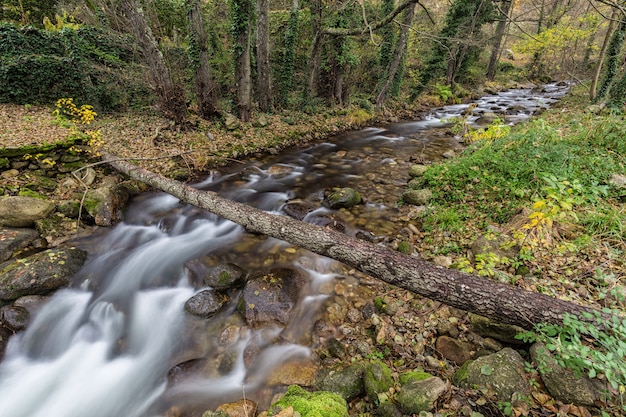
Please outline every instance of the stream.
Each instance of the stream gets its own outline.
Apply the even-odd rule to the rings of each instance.
[[[145,417],[191,415],[245,397],[267,406],[277,384],[269,383],[273,372],[282,364],[311,362],[312,331],[340,281],[345,288],[358,288],[359,280],[338,263],[272,238],[248,234],[239,226],[189,205],[181,205],[176,198],[162,193],[149,193],[136,197],[127,208],[124,222],[74,243],[89,252],[89,258],[69,288],[57,292],[37,312],[26,330],[11,337],[0,368],[0,415],[10,417]],[[463,148],[458,139],[446,132],[450,119],[466,112],[468,103],[435,108],[420,120],[401,122],[344,133],[304,149],[293,150],[262,159],[253,159],[213,173],[195,187],[278,214],[301,209],[303,221],[324,225],[338,221],[344,233],[381,242],[394,231],[397,202],[408,181],[408,169],[415,161],[438,161],[446,151]],[[213,267],[230,262],[252,273],[284,266],[297,270],[306,279],[286,326],[247,326],[237,308],[240,289],[229,290],[230,300],[213,318],[205,319],[185,313],[185,302],[206,288],[202,276]],[[552,84],[537,88],[511,90],[480,98],[467,121],[479,125],[482,114],[494,112],[511,124],[521,122],[558,100],[567,90],[568,86]],[[347,209],[331,210],[323,206],[324,191],[334,187],[353,187],[365,197],[366,203]]]

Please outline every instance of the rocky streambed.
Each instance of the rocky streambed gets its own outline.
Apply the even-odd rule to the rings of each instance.
[[[602,381],[580,378],[557,367],[542,377],[530,366],[542,346],[524,346],[512,336],[520,330],[449,308],[385,284],[279,241],[248,235],[234,225],[161,194],[139,193],[140,187],[105,171],[84,170],[81,181],[54,169],[64,164],[62,149],[57,157],[41,157],[21,167],[23,156],[8,158],[2,175],[8,180],[0,216],[3,263],[0,268],[2,344],[11,338],[0,373],[0,399],[16,417],[37,415],[170,416],[252,415],[267,409],[273,415],[420,415],[547,415],[571,411],[572,415],[596,415],[602,405]],[[417,122],[400,123],[342,135],[326,143],[215,172],[195,187],[218,192],[227,197],[402,250],[417,231],[409,219],[428,202],[427,195],[413,205],[396,206],[412,175],[420,175],[417,166],[454,155],[463,145],[446,131],[447,119],[466,110],[468,105],[435,110]],[[484,99],[469,122],[476,122],[492,113],[521,120],[542,106],[530,87],[523,94],[507,92]],[[42,192],[35,183],[22,188],[27,169],[56,177],[48,192],[60,198],[54,205],[31,194]],[[75,227],[81,199],[84,207],[82,222],[115,228],[92,230],[86,236],[64,241]],[[40,377],[35,390],[31,384],[44,362],[50,378]],[[556,88],[544,98],[546,106],[562,92]],[[92,190],[85,205],[84,184]],[[273,397],[290,387],[282,401]],[[521,96],[535,107],[514,101]]]

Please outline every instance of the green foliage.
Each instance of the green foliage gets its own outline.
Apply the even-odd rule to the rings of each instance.
[[[42,27],[45,18],[53,18],[55,14],[55,9],[59,1],[57,0],[3,0],[0,9],[0,20],[13,22],[22,25],[32,25],[38,27]]]
[[[444,25],[437,40],[433,44],[432,51],[425,63],[425,69],[419,74],[419,84],[415,93],[421,92],[428,84],[432,80],[444,75],[449,68],[453,68],[449,82],[454,82],[458,76],[462,76],[470,65],[478,59],[480,47],[463,43],[478,37],[482,25],[496,18],[492,1],[476,0],[454,0],[447,12]]]
[[[567,134],[562,130],[557,131],[542,120],[535,120],[518,128],[510,134],[486,143],[482,142],[470,146],[462,157],[431,167],[420,180],[420,186],[434,190],[436,200],[449,204],[464,203],[456,209],[461,212],[471,207],[485,217],[498,223],[505,223],[527,200],[528,196],[541,191],[546,183],[538,180],[542,177],[566,178],[579,184],[586,202],[595,203],[593,210],[603,206],[599,199],[606,190],[606,198],[619,197],[620,190],[609,188],[602,188],[600,184],[606,184],[611,175],[624,170],[624,163],[621,157],[626,151],[626,143],[622,139],[626,133],[626,124],[617,116],[584,115],[577,113],[571,115],[569,119],[564,115]]]
[[[520,333],[517,338],[526,342],[541,342],[553,354],[556,361],[560,366],[571,369],[578,374],[585,374],[592,379],[601,374],[613,389],[619,390],[620,396],[626,392],[626,319],[620,316],[620,311],[605,310],[604,312],[584,313],[581,318],[570,314],[564,314],[562,325],[554,324],[540,323],[536,325],[533,332]],[[540,372],[545,371],[540,364]]]
[[[59,97],[75,97],[84,102],[91,102],[100,109],[105,110],[119,109],[131,105],[137,100],[145,100],[148,90],[146,86],[132,79],[132,62],[134,58],[131,38],[112,34],[102,29],[84,26],[76,27],[63,27],[59,30],[49,31],[30,27],[20,28],[4,22],[0,27],[0,96],[0,102],[27,103],[53,103]]]

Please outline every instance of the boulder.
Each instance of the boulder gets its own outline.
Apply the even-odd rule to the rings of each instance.
[[[129,193],[127,188],[118,184],[108,184],[88,192],[85,200],[84,205],[88,213],[94,218],[96,225],[101,226],[110,226],[116,223],[122,219],[123,212],[122,212],[129,197]]]
[[[360,194],[353,189],[349,187],[345,187],[332,191],[330,194],[326,195],[323,204],[327,207],[332,209],[347,208],[352,207],[361,203],[362,199]]]
[[[229,298],[226,294],[219,293],[212,290],[205,290],[196,294],[187,301],[184,306],[186,312],[193,315],[204,318],[208,318],[213,316],[219,312],[222,308],[228,302]]]
[[[204,281],[206,285],[216,290],[223,290],[239,286],[244,282],[248,274],[244,269],[233,263],[222,263],[208,270],[204,278]]]
[[[38,253],[27,258],[17,260],[13,262],[8,261],[0,265],[0,300],[10,301],[26,295],[39,294],[44,294],[65,286],[69,283],[71,278],[83,265],[88,254],[83,250],[71,247],[51,249]]]
[[[529,395],[530,391],[530,387],[525,377],[525,361],[518,352],[510,348],[505,348],[497,353],[481,357],[475,360],[466,362],[455,374],[453,378],[455,384],[465,387],[476,387],[489,389],[499,401],[511,401],[513,394]]]
[[[571,369],[562,367],[557,363],[552,354],[542,343],[534,343],[530,350],[531,358],[535,364],[541,364],[538,367],[543,383],[550,394],[557,400],[567,404],[571,404],[587,406],[594,406],[595,400],[600,398],[600,393],[597,392],[592,381],[584,375],[578,375]]]
[[[411,189],[404,191],[402,195],[402,199],[405,203],[413,205],[420,206],[425,205],[432,199],[433,195],[432,191],[429,189]]]
[[[300,295],[300,290],[305,283],[305,278],[298,270],[286,268],[276,268],[266,274],[262,274],[251,277],[246,284],[243,291],[241,305],[246,321],[250,326],[255,327],[266,325],[273,325],[284,326],[290,321],[293,309],[296,305]]]
[[[377,360],[366,366],[364,373],[364,383],[365,391],[371,402],[372,401],[378,401],[378,395],[381,394],[387,393],[394,383],[390,368],[381,361]]]
[[[14,253],[27,247],[34,243],[40,236],[36,229],[24,228],[0,228],[0,262],[6,261],[12,257]]]
[[[485,317],[473,313],[469,313],[468,316],[475,332],[484,337],[490,337],[499,341],[510,344],[515,344],[519,345],[524,344],[521,340],[515,338],[517,334],[525,332],[525,329],[518,326],[501,323]]]
[[[448,336],[440,336],[436,341],[436,350],[446,359],[457,365],[461,365],[472,358],[474,349],[473,345]]]
[[[4,326],[14,332],[20,331],[25,329],[28,323],[30,318],[30,314],[26,308],[13,305],[7,305],[0,308],[0,325]]]
[[[227,114],[224,120],[224,125],[227,130],[232,131],[233,131],[239,128],[241,123],[239,119],[235,116],[231,114]]]
[[[44,218],[50,215],[55,209],[56,205],[52,202],[38,198],[18,196],[10,196],[8,197],[0,198],[0,226],[15,227],[31,227],[36,220]]]
[[[410,167],[409,172],[409,176],[413,178],[417,177],[421,177],[428,169],[428,166],[420,164],[415,164]]]
[[[405,415],[414,415],[424,411],[429,411],[433,409],[438,399],[449,390],[449,385],[441,379],[437,377],[432,377],[422,380],[412,380],[401,387],[396,399],[401,409]]]
[[[338,394],[348,402],[358,397],[362,396],[365,392],[363,376],[364,374],[364,367],[360,364],[355,364],[346,368],[337,370],[325,369],[319,373],[317,378],[319,382],[315,385],[317,390],[333,392]]]

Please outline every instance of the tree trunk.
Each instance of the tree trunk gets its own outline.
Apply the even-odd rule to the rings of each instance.
[[[606,34],[604,38],[602,46],[598,56],[598,61],[595,69],[594,74],[590,88],[590,100],[593,101],[596,99],[597,91],[597,86],[602,70],[607,49],[614,31],[616,23],[616,21],[619,17],[619,10],[615,9],[612,14]]]
[[[251,70],[251,27],[253,8],[253,0],[235,0],[232,2],[233,12],[233,25],[235,73],[235,78],[237,90],[237,112],[240,119],[244,122],[248,122],[251,117],[251,109],[252,105],[251,96],[252,89]]]
[[[286,216],[273,214],[224,198],[213,192],[198,190],[182,183],[161,176],[109,155],[103,155],[103,160],[114,168],[131,177],[179,198],[183,202],[196,206],[241,225],[249,232],[266,235],[289,242],[318,254],[334,259],[388,283],[451,306],[502,322],[529,328],[540,322],[561,323],[564,312],[581,317],[582,312],[595,312],[590,308],[521,289],[485,278],[438,266],[365,241],[342,234],[333,230],[295,220]]]
[[[259,109],[263,112],[270,112],[272,107],[271,71],[270,66],[269,23],[269,0],[258,0],[257,31],[257,41],[256,45],[257,57],[257,82]]]
[[[296,47],[298,34],[299,16],[299,0],[292,0],[292,5],[289,16],[285,33],[285,38],[282,64],[279,75],[279,99],[280,105],[284,108],[288,106],[289,102],[289,98],[292,92],[293,78],[295,63]]]
[[[401,32],[397,42],[393,58],[386,72],[387,76],[380,90],[375,99],[376,105],[379,106],[383,106],[389,89],[395,78],[402,61],[408,42],[409,32],[415,13],[415,5],[408,8],[405,11]]]
[[[309,71],[307,78],[306,95],[308,97],[315,97],[318,91],[317,86],[319,79],[319,74],[321,66],[321,44],[323,35],[322,34],[322,7],[321,0],[313,0],[311,6],[311,15],[312,30],[314,34],[314,38],[310,56]]]
[[[198,108],[198,115],[204,119],[209,120],[217,116],[215,89],[210,75],[207,39],[204,22],[201,12],[200,0],[186,0],[188,11],[189,31],[191,58],[195,71],[195,77],[196,97]]]
[[[501,47],[507,25],[507,21],[509,17],[509,13],[512,8],[513,2],[512,0],[505,0],[502,2],[501,15],[497,25],[495,36],[487,72],[487,80],[493,81],[496,74],[497,65],[500,55]]]
[[[180,125],[186,119],[186,105],[183,91],[181,87],[174,83],[162,53],[158,48],[157,43],[147,22],[140,4],[135,0],[121,0],[120,4],[130,23],[149,67],[150,73],[155,84],[156,91],[159,101],[159,105],[160,109],[165,116]]]

